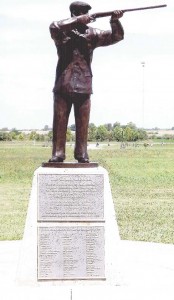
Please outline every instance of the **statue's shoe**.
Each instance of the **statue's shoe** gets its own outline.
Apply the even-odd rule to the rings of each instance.
[[[87,158],[78,158],[78,163],[89,163],[89,159]]]
[[[49,162],[62,162],[65,160],[62,158],[57,156],[53,156],[50,160],[49,158]]]

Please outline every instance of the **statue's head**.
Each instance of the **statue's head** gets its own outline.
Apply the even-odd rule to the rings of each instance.
[[[73,2],[71,3],[69,9],[70,7],[71,16],[78,16],[83,14],[87,14],[88,12],[91,8],[92,7],[88,4],[84,2],[78,1]]]

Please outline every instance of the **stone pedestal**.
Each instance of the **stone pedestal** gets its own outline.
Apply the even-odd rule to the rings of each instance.
[[[17,275],[17,281],[19,284],[36,285],[79,285],[83,284],[120,285],[120,272],[119,259],[120,255],[119,246],[120,240],[118,230],[107,171],[101,167],[95,167],[95,165],[91,168],[62,168],[40,167],[35,171],[34,176],[22,246]]]

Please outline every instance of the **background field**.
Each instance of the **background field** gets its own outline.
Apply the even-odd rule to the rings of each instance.
[[[174,243],[174,162],[174,145],[170,144],[164,145],[159,144],[152,147],[145,147],[141,145],[138,147],[130,143],[126,148],[121,148],[119,143],[109,145],[105,144],[95,147],[95,145],[89,147],[90,161],[98,161],[100,165],[108,170],[120,233],[122,239],[136,240],[169,243]],[[41,165],[42,161],[48,161],[51,154],[51,147],[44,147],[40,144],[11,143],[11,144],[2,142],[0,145],[0,153],[1,157],[0,164],[0,240],[5,240],[22,239],[29,197],[31,189],[32,179],[34,170]],[[67,161],[73,161],[73,146],[67,146]]]

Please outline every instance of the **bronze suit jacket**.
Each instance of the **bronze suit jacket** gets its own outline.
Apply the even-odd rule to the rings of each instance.
[[[87,26],[83,24],[77,24],[76,17],[72,17],[72,18],[56,22],[53,22],[50,26],[50,30],[51,36],[55,43],[57,50],[58,58],[58,62],[56,72],[56,77],[53,92],[66,94],[67,93],[73,93],[92,94],[92,76],[91,65],[93,53],[93,50],[98,47],[111,45],[116,43],[123,39],[124,33],[121,23],[117,20],[113,22],[110,22],[111,26],[111,30],[104,31]]]

